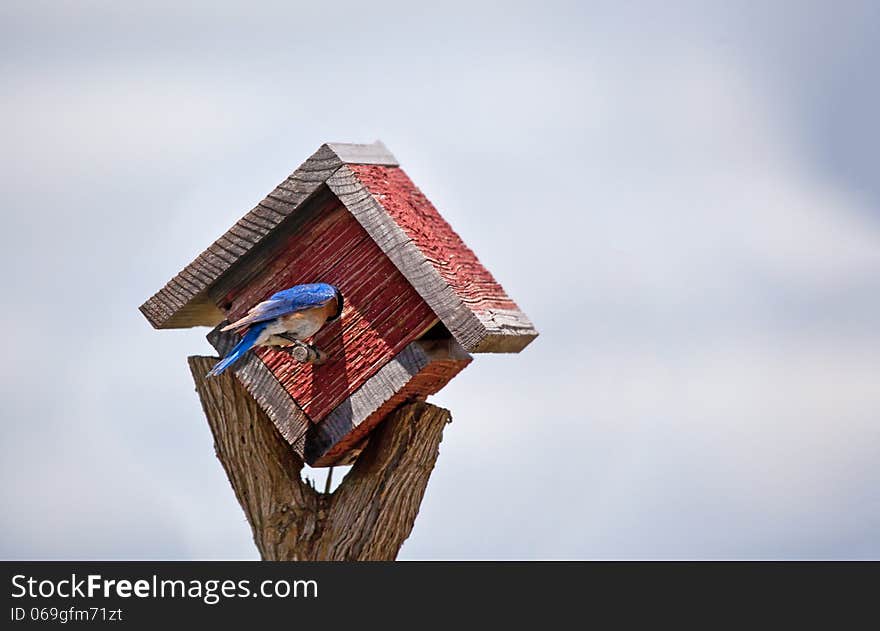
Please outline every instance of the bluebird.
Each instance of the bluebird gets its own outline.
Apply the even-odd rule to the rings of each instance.
[[[222,328],[222,331],[235,330],[239,332],[248,329],[237,345],[220,361],[212,369],[207,376],[218,376],[255,346],[273,346],[288,347],[292,345],[306,346],[302,341],[316,334],[325,324],[338,318],[343,309],[343,296],[337,287],[323,283],[297,285],[278,292],[252,308],[244,317]],[[317,349],[306,347],[319,356]]]

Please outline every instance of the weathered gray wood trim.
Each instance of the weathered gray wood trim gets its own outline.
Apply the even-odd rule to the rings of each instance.
[[[276,225],[270,233],[266,235],[260,244],[241,256],[235,265],[213,283],[206,292],[206,296],[212,304],[222,305],[228,293],[246,287],[254,277],[258,277],[286,245],[290,236],[296,234],[302,226],[313,218],[324,209],[328,203],[339,204],[337,197],[322,183],[298,204],[296,209]]]
[[[306,437],[305,456],[306,463],[314,464],[382,406],[403,389],[433,361],[469,360],[470,356],[454,339],[447,338],[435,340],[419,340],[412,342],[336,408],[319,423],[310,426]]]
[[[337,168],[346,163],[395,166],[399,163],[380,141],[370,144],[333,143],[323,145],[306,161],[229,230],[141,306],[140,310],[155,328],[184,328],[196,326],[214,326],[225,317],[211,296],[218,292],[209,292],[220,279],[226,275],[247,255],[263,244],[264,240],[314,193]]]
[[[229,369],[245,387],[273,422],[281,434],[299,456],[304,457],[305,439],[311,420],[258,356],[254,352],[249,352]],[[240,336],[232,331],[222,332],[219,325],[208,334],[207,338],[222,358],[240,341]]]
[[[518,352],[539,334],[526,316],[518,311],[507,310],[503,319],[488,313],[484,316],[472,310],[443,278],[430,261],[350,169],[343,165],[327,181],[327,186],[337,196],[412,285],[465,350],[472,352]]]
[[[538,333],[533,324],[525,314],[518,310],[496,309],[476,312],[478,318],[489,333],[471,352],[480,353],[517,353],[522,350],[537,337]]]
[[[223,319],[222,311],[207,297],[208,289],[233,267],[242,257],[256,247],[333,173],[343,164],[337,154],[324,144],[307,160],[259,204],[170,281],[139,308],[155,328],[184,328],[203,325],[213,326]]]
[[[327,180],[327,184],[382,250],[392,261],[463,347],[469,350],[476,347],[488,333],[485,327],[441,276],[417,246],[406,234],[349,168],[344,165]]]

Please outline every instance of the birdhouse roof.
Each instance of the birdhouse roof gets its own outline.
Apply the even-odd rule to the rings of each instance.
[[[223,320],[234,321],[277,290],[302,283],[326,282],[339,288],[346,304],[339,319],[321,328],[312,339],[330,360],[318,365],[299,362],[289,352],[269,347],[258,347],[241,358],[231,369],[297,453],[314,466],[329,466],[354,459],[371,431],[397,405],[436,393],[473,360],[468,352],[518,352],[537,336],[537,330],[400,167],[396,159],[380,142],[368,145],[330,143],[323,146],[212,245],[140,307],[155,328],[215,327],[207,338],[222,356],[239,341],[238,333],[221,331]]]
[[[186,328],[196,326],[214,326],[226,319],[227,295],[244,286],[279,254],[305,220],[304,208],[328,194],[338,199],[405,278],[462,347],[470,352],[518,352],[538,335],[533,325],[399,166],[396,159],[380,141],[372,144],[326,143],[232,227],[139,308],[155,328]]]

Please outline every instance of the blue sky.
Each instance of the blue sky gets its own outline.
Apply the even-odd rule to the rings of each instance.
[[[213,3],[5,2],[1,8],[0,205],[7,236],[0,254],[6,360],[0,368],[3,434],[0,440],[0,558],[256,558],[248,527],[218,463],[185,363],[186,355],[211,353],[202,330],[153,332],[136,308],[324,141],[383,141],[541,330],[541,337],[518,356],[481,356],[435,399],[454,413],[418,521],[401,558],[875,558],[880,556],[880,332],[880,141],[875,111],[880,110],[880,8],[869,2],[512,3],[446,3],[428,8],[405,3]]]

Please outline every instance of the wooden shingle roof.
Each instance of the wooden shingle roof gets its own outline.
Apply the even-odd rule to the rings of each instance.
[[[536,329],[402,170],[395,158],[381,142],[370,144],[329,143],[324,145],[234,225],[139,308],[155,328],[186,328],[196,326],[215,326],[226,318],[226,295],[247,284],[249,279],[277,255],[287,236],[295,234],[302,211],[312,199],[328,191],[337,197],[430,307],[463,349],[476,352],[518,352],[537,336]]]

